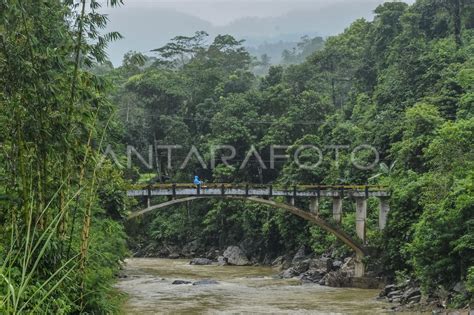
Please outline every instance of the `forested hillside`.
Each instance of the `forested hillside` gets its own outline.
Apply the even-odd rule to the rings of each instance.
[[[467,281],[472,294],[474,249],[473,139],[474,125],[474,9],[470,2],[423,0],[411,6],[401,3],[387,3],[378,7],[374,21],[357,20],[340,35],[328,38],[323,49],[311,55],[301,64],[284,67],[272,67],[265,77],[255,77],[251,72],[251,59],[238,40],[228,35],[218,36],[207,46],[205,33],[196,33],[196,37],[178,38],[156,51],[158,61],[143,67],[146,57],[130,53],[121,67],[109,74],[118,85],[113,95],[124,133],[118,142],[134,145],[145,156],[150,144],[183,146],[182,150],[173,151],[172,169],[167,168],[167,151],[160,151],[155,174],[141,177],[143,182],[161,173],[156,179],[168,182],[191,182],[194,175],[199,175],[206,182],[302,184],[381,184],[389,186],[393,195],[388,229],[383,233],[376,232],[377,204],[370,204],[369,239],[380,259],[377,263],[385,275],[417,278],[427,292],[433,292],[441,286],[449,290],[459,281]],[[278,255],[293,251],[306,244],[319,254],[333,250],[344,256],[348,252],[335,243],[335,238],[291,215],[249,203],[222,201],[206,201],[180,208],[174,211],[160,211],[141,223],[138,241],[143,253],[151,251],[150,244],[155,244],[155,253],[170,253],[162,248],[190,246],[204,250],[240,243],[262,261],[269,262]],[[269,146],[289,144],[288,153],[293,154],[297,145],[310,144],[325,148],[323,165],[313,170],[300,169],[294,162],[277,161],[275,170],[263,167],[254,158],[244,170],[239,167],[252,145],[259,150],[264,162],[269,162]],[[210,147],[221,144],[231,145],[239,149],[230,167],[220,163],[211,171],[194,158],[184,170],[179,168],[193,144],[199,149],[208,168],[211,164]],[[373,171],[360,171],[350,164],[350,150],[341,149],[336,163],[334,145],[355,147],[368,143],[379,150],[382,163]],[[344,226],[351,227],[354,223],[354,209],[348,203],[344,209]],[[305,161],[316,162],[319,158],[308,153]],[[322,210],[329,216],[331,204],[322,204]],[[461,296],[456,301],[466,300],[468,296]]]
[[[449,296],[449,307],[464,307],[474,299],[474,4],[471,0],[419,0],[411,6],[401,2],[388,2],[376,8],[374,21],[355,20],[342,34],[325,39],[323,47],[298,64],[271,67],[265,76],[254,75],[255,62],[237,37],[222,34],[212,39],[204,32],[178,37],[148,56],[130,51],[119,68],[111,69],[105,54],[106,43],[121,38],[118,33],[100,35],[107,18],[99,13],[98,1],[73,1],[0,1],[0,313],[118,313],[119,298],[111,285],[126,254],[126,232],[133,253],[169,255],[171,247],[201,253],[238,244],[257,262],[265,263],[305,246],[317,253],[343,257],[351,254],[335,237],[286,212],[242,201],[206,200],[151,213],[147,217],[123,224],[128,212],[144,207],[126,198],[125,192],[130,184],[191,182],[196,174],[206,183],[359,185],[387,185],[392,193],[388,227],[381,233],[377,228],[377,204],[369,202],[368,243],[372,248],[367,265],[380,276],[418,281],[426,294],[440,295],[461,283],[464,288]],[[289,145],[278,154],[294,155],[298,145],[315,145],[323,149],[323,162],[315,169],[302,168],[292,159],[281,159],[271,166],[271,145]],[[368,171],[351,164],[351,151],[361,145],[370,145],[378,150],[381,163]],[[212,148],[221,144],[236,147],[236,155],[227,165],[220,160],[213,166]],[[131,145],[147,160],[150,144],[155,153],[151,169],[137,160],[127,168],[127,151]],[[345,202],[343,224],[348,232],[355,223],[355,208]],[[204,161],[194,157],[182,168],[191,147],[196,146]],[[364,165],[374,160],[373,153],[364,151],[356,157]],[[254,157],[241,167],[252,147],[262,156],[263,165]],[[309,151],[300,156],[305,163],[316,163],[319,157]],[[174,150],[170,162],[166,150],[155,150],[160,145],[183,146]],[[321,201],[321,217],[330,218],[331,204]],[[297,200],[299,207],[308,208],[304,200]]]

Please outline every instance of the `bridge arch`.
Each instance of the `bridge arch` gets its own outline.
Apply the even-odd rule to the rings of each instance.
[[[255,197],[222,196],[217,198],[225,199],[249,201],[270,206],[274,208],[278,208],[283,209],[320,227],[324,230],[332,234],[353,250],[356,254],[356,276],[362,276],[364,272],[361,259],[367,254],[367,250],[361,243],[354,239],[340,228],[328,222],[309,212],[305,211],[300,208],[287,204],[261,198]],[[132,213],[127,219],[130,220],[156,210],[178,204],[201,199],[215,198],[218,196],[192,196],[171,200],[166,202],[151,206],[143,210]]]

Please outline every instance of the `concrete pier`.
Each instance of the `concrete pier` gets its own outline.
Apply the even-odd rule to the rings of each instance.
[[[358,254],[357,253],[355,259],[354,264],[355,268],[355,272],[354,276],[357,277],[363,277],[365,274],[365,265],[363,261],[363,256]]]
[[[385,229],[387,223],[388,215],[388,214],[390,210],[389,200],[388,198],[380,197],[379,200],[379,228],[381,231]]]
[[[339,195],[338,197],[333,197],[333,218],[339,225],[342,221],[342,199]]]
[[[313,214],[317,216],[319,216],[319,199],[317,198],[314,198],[310,199],[310,206],[309,204],[310,212]]]
[[[365,198],[356,198],[356,232],[357,236],[361,239],[363,243],[365,243],[366,237],[366,230],[367,208],[367,199]]]

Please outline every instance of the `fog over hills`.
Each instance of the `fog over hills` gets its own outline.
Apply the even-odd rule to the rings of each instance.
[[[254,54],[259,54],[263,52],[257,49],[260,45],[290,48],[294,46],[300,37],[304,35],[315,36],[327,36],[339,33],[352,22],[358,18],[372,19],[373,11],[384,0],[358,0],[280,1],[261,0],[252,2],[243,0],[239,1],[213,0],[191,2],[180,0],[174,2],[137,0],[133,2],[128,2],[120,8],[104,9],[109,16],[108,31],[118,31],[126,38],[111,44],[108,51],[111,61],[116,65],[120,64],[123,56],[129,49],[151,55],[150,50],[160,47],[169,41],[173,37],[179,35],[192,35],[195,31],[202,30],[206,31],[212,36],[219,34],[230,34],[239,39],[246,39],[246,44]],[[273,51],[273,59],[278,58]]]

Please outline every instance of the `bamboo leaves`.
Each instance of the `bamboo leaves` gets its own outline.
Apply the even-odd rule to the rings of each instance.
[[[105,48],[110,41],[121,38],[120,33],[100,34],[107,21],[106,16],[98,13],[99,1],[39,1],[0,1],[0,110],[2,154],[0,158],[0,173],[5,179],[0,181],[0,194],[5,196],[0,203],[0,250],[5,244],[9,249],[4,258],[0,259],[0,298],[9,313],[19,313],[44,311],[54,313],[68,310],[85,311],[95,308],[81,298],[96,287],[87,283],[89,269],[101,267],[100,261],[89,268],[84,264],[90,244],[89,234],[94,228],[95,213],[100,212],[96,178],[99,155],[96,139],[108,128],[98,121],[111,116],[111,108],[104,94],[110,85],[83,68],[106,59]],[[111,1],[110,6],[118,5],[122,1]],[[81,242],[80,231],[87,231]],[[81,268],[82,274],[76,273]]]

